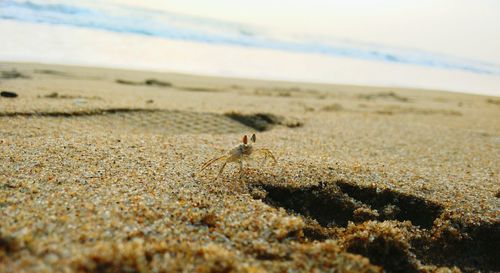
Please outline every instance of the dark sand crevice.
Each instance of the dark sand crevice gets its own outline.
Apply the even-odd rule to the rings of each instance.
[[[67,77],[71,77],[72,75],[68,73],[60,71],[48,69],[35,69],[33,72],[37,74],[53,75],[58,76]]]
[[[0,71],[0,79],[30,79],[31,77],[27,75],[17,71],[16,69],[14,69],[10,70]]]
[[[317,221],[322,227],[343,227],[347,226],[348,220],[354,218],[354,212],[359,205],[352,199],[342,193],[339,188],[331,184],[325,184],[321,183],[317,185],[299,188],[295,188],[267,185],[260,185],[267,193],[263,201],[268,204],[275,207],[282,207],[294,214],[298,214]]]
[[[109,108],[107,109],[95,109],[70,111],[24,112],[0,112],[0,118],[15,117],[38,118],[85,118],[104,117],[111,122],[115,120],[114,126],[118,124],[135,126],[140,124],[152,129],[167,129],[172,126],[187,129],[185,132],[198,132],[229,133],[242,132],[254,130],[261,131],[265,131],[270,130],[276,126],[280,125],[292,128],[302,126],[301,122],[288,119],[284,117],[266,113],[258,113],[250,115],[243,115],[235,113],[223,114],[173,110],[146,108]],[[60,97],[56,92],[52,97]],[[197,130],[189,130],[194,128]]]
[[[7,255],[9,255],[20,250],[21,247],[19,242],[13,237],[9,236],[5,236],[0,233],[0,261],[2,256],[2,252],[6,254]]]
[[[379,212],[380,216],[379,220],[386,220],[411,221],[413,225],[420,226],[421,228],[430,229],[433,225],[434,220],[437,219],[442,212],[443,207],[431,201],[418,197],[402,193],[388,189],[379,189],[375,187],[361,187],[355,184],[348,183],[343,181],[337,181],[336,183],[344,193],[357,200],[368,205]]]
[[[150,109],[141,109],[119,108],[111,108],[109,109],[96,109],[80,111],[62,111],[40,112],[0,112],[0,117],[62,117],[66,118],[86,116],[94,116],[111,114],[124,113],[139,113],[137,112],[145,113],[150,112],[148,113],[160,111],[162,110]]]
[[[290,128],[300,127],[304,124],[300,121],[292,119],[287,119],[287,118],[269,113],[262,113],[244,114],[236,112],[229,112],[224,115],[228,117],[245,125],[253,128],[261,132],[269,130],[273,127],[277,125],[281,125]]]
[[[186,91],[197,92],[220,92],[224,90],[211,88],[202,87],[198,87],[180,86],[176,86],[175,89]]]
[[[34,252],[31,244],[31,240],[26,240],[26,238],[19,238],[15,236],[10,235],[3,233],[0,229],[0,272],[5,272],[1,270],[9,267],[9,264],[18,262],[23,255],[30,254],[34,254]],[[11,272],[10,270],[6,272]]]
[[[470,223],[464,222],[462,218],[452,217],[445,212],[441,218],[437,220],[433,230],[429,237],[424,239],[423,248],[416,248],[417,255],[421,256],[423,262],[443,265],[448,266],[454,265],[459,267],[466,272],[475,272],[479,270],[483,272],[500,272],[500,247],[500,221],[475,223]]]
[[[485,272],[492,272],[500,270],[500,263],[496,257],[500,257],[500,222],[489,223],[485,222],[478,225],[468,225],[457,218],[446,220],[444,207],[434,202],[418,197],[388,189],[380,189],[373,187],[363,187],[341,180],[331,183],[320,183],[316,185],[301,187],[278,186],[264,183],[251,185],[267,192],[256,197],[269,205],[286,209],[290,214],[305,216],[306,227],[302,230],[305,241],[322,241],[333,238],[341,241],[346,251],[368,257],[372,263],[383,266],[388,272],[417,272],[422,265],[457,267],[466,272],[481,270]]]
[[[46,69],[34,69],[33,72],[35,74],[51,76],[55,76],[60,78],[63,79],[63,78],[68,79],[93,80],[103,80],[103,78],[99,76],[83,76],[67,72],[59,71],[60,70]]]
[[[456,110],[446,109],[421,108],[411,107],[390,106],[386,106],[374,111],[372,113],[386,115],[402,114],[406,114],[429,115],[433,115],[454,116],[463,116],[462,112]]]
[[[277,207],[282,207],[294,214],[305,216],[306,227],[302,231],[306,241],[321,241],[334,238],[342,244],[345,251],[367,257],[373,264],[382,266],[388,272],[418,272],[419,261],[411,250],[409,240],[410,236],[401,235],[407,231],[390,222],[401,223],[396,221],[381,222],[371,220],[381,220],[386,216],[382,213],[380,214],[368,204],[354,198],[339,185],[347,182],[339,181],[335,183],[320,183],[316,185],[300,188],[291,188],[283,186],[275,186],[266,184],[256,185],[267,191],[264,202]],[[377,205],[394,206],[392,197],[388,201],[388,194],[384,193],[379,196],[375,195],[372,203]],[[400,225],[413,227],[408,221]],[[350,194],[357,192],[350,187]]]
[[[70,95],[60,94],[56,92],[54,92],[41,96],[36,96],[39,98],[58,99],[76,99],[95,100],[104,100],[100,97],[96,96],[88,96],[74,95]]]
[[[339,226],[345,228],[350,220],[357,223],[369,220],[387,220],[410,221],[414,224],[427,229],[431,228],[434,220],[440,215],[443,208],[439,205],[415,196],[408,195],[387,189],[382,190],[375,188],[365,188],[340,180],[332,184],[322,183],[312,186],[297,188],[292,188],[268,185],[260,185],[267,193],[263,201],[274,206],[278,206],[316,220],[323,226],[328,227]]]
[[[202,86],[177,86],[170,82],[151,78],[147,79],[143,80],[145,81],[135,81],[123,79],[116,79],[115,82],[119,84],[134,86],[139,86],[160,87],[164,87],[162,88],[170,87],[179,90],[197,92],[217,92],[224,91],[224,90],[213,88],[206,87]]]
[[[376,221],[369,221],[364,223],[356,225],[349,225],[342,235],[340,241],[345,251],[365,256],[369,258],[371,263],[382,266],[386,272],[419,272],[420,262],[412,251],[412,247],[409,239],[415,235],[410,233],[413,228],[408,222],[403,223],[395,221],[378,222]]]
[[[383,92],[371,94],[361,94],[357,97],[361,98],[359,99],[372,100],[380,99],[385,100],[391,100],[401,102],[410,102],[410,99],[406,97],[400,95],[392,91],[388,91],[390,92]]]
[[[500,105],[500,99],[494,98],[488,98],[486,101],[486,103],[496,105]]]
[[[143,81],[138,82],[134,81],[121,79],[117,79],[115,82],[119,84],[129,85],[136,86],[147,86],[166,87],[172,87],[172,83],[155,79],[147,79]]]
[[[278,97],[285,98],[309,97],[320,99],[324,99],[328,96],[332,96],[333,95],[331,91],[327,93],[318,90],[314,88],[303,88],[297,86],[293,87],[259,87],[254,89],[252,94],[256,96]]]
[[[11,98],[9,99],[16,98],[18,97],[18,94],[14,92],[10,91],[9,91],[4,90],[0,91],[0,97],[7,98]]]

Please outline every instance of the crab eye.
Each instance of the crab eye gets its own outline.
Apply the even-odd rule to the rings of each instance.
[[[243,143],[246,144],[248,143],[248,140],[247,135],[244,135],[243,139]]]
[[[256,135],[254,134],[252,134],[251,138],[252,142],[256,143],[254,142],[256,142]]]

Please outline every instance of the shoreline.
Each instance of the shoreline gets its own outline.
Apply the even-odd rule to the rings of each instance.
[[[259,82],[263,84],[293,85],[314,86],[322,86],[326,88],[330,87],[335,88],[341,88],[361,90],[386,90],[391,89],[412,92],[416,91],[421,92],[435,93],[436,92],[446,94],[446,93],[459,95],[495,98],[500,97],[500,94],[487,94],[462,91],[455,91],[443,89],[421,88],[417,87],[405,86],[377,85],[350,84],[348,83],[322,82],[291,80],[287,80],[259,78],[253,78],[234,76],[224,76],[212,74],[200,74],[174,70],[161,70],[134,68],[107,66],[96,66],[91,64],[87,65],[60,63],[51,63],[27,61],[8,61],[0,60],[0,65],[14,66],[18,65],[25,66],[36,66],[59,67],[62,69],[78,68],[104,70],[121,71],[129,73],[134,73],[165,75],[177,75],[181,77],[186,77],[207,78],[216,80],[218,79],[233,82],[243,81],[246,82]]]
[[[417,88],[452,90],[460,92],[500,95],[500,75],[487,75],[449,70],[353,59],[342,57],[331,57],[318,54],[304,54],[266,49],[260,49],[170,40],[160,38],[129,35],[64,26],[23,23],[4,20],[0,27],[0,32],[11,38],[2,45],[4,49],[0,54],[2,60],[22,60],[45,63],[69,63],[75,65],[81,65],[129,68],[141,70],[170,71],[179,71],[192,74],[254,78],[281,79],[287,81],[321,82],[377,86],[413,86]],[[58,37],[68,37],[63,46],[60,45]],[[33,39],[37,40],[36,47],[33,47]],[[126,46],[122,43],[125,38],[128,42]]]

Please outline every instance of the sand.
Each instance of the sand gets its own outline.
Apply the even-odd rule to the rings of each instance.
[[[453,272],[500,272],[500,182],[500,98],[428,90],[315,84],[219,78],[177,74],[35,64],[0,63],[0,90],[18,94],[16,98],[0,97],[0,272],[380,272]],[[218,179],[219,162],[199,174],[200,166],[209,159],[222,155],[241,141],[243,135],[257,133],[255,148],[269,148],[279,161],[275,166],[258,158],[245,164],[241,174],[238,164],[230,164]]]

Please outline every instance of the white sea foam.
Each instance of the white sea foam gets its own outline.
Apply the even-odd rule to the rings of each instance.
[[[168,12],[164,10],[142,8],[116,4],[104,0],[97,3],[89,0],[79,1],[15,0],[5,0],[0,2],[0,19],[7,19],[22,22],[62,25],[115,32],[158,37],[167,39],[212,44],[269,49],[291,52],[307,53],[374,61],[406,64],[452,70],[459,70],[481,74],[495,74],[500,75],[500,65],[428,52],[416,49],[410,49],[400,48],[335,38],[328,35],[296,34],[279,32],[221,20]]]
[[[283,80],[366,85],[412,87],[436,89],[500,96],[500,76],[492,74],[481,74],[458,70],[448,70],[396,63],[391,63],[330,56],[318,54],[309,54],[267,49],[215,44],[209,44],[103,31],[59,25],[28,23],[0,19],[0,35],[4,38],[0,46],[0,60],[66,64],[180,72],[208,75]]]

